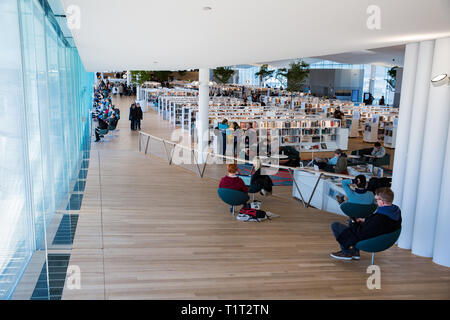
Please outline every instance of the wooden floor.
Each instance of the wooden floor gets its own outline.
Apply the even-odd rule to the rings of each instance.
[[[169,166],[165,160],[138,152],[137,132],[130,132],[128,119],[129,97],[115,100],[121,111],[121,119],[118,124],[119,132],[107,142],[93,143],[86,188],[72,252],[70,265],[79,265],[81,272],[81,290],[65,288],[63,299],[450,299],[450,269],[435,264],[428,258],[413,256],[410,251],[394,247],[375,256],[375,264],[381,267],[381,289],[369,290],[366,285],[369,275],[365,272],[370,263],[370,254],[361,252],[361,261],[335,261],[328,255],[339,248],[330,230],[332,221],[344,221],[343,217],[311,208],[306,209],[290,197],[270,197],[263,200],[263,209],[278,214],[279,218],[259,223],[239,222],[232,217],[227,206],[217,196],[218,181],[208,177],[201,179],[196,173],[173,165]],[[144,114],[143,131],[166,138],[170,138],[170,128],[153,110]]]

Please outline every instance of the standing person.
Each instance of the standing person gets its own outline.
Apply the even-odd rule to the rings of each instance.
[[[124,92],[124,85],[122,84],[120,84],[118,89],[120,97],[122,97]]]
[[[375,195],[375,199],[377,202],[378,207],[377,211],[366,218],[359,218],[348,226],[338,222],[334,222],[331,226],[332,231],[341,248],[341,251],[330,253],[331,257],[342,260],[359,260],[360,256],[358,248],[353,247],[360,241],[368,239],[384,234],[392,233],[400,228],[402,220],[401,215],[401,211],[399,207],[393,204],[394,194],[390,188],[384,187],[376,190]]]
[[[379,105],[381,106],[384,106],[385,104],[385,100],[383,95],[379,101]]]
[[[130,108],[129,115],[129,119],[131,122],[131,129],[132,131],[136,130],[136,125],[135,127],[136,122],[135,122],[137,115],[136,105],[133,103]]]
[[[222,135],[222,152],[224,156],[226,153],[226,131],[229,127],[227,118],[226,120],[225,118],[219,125],[219,129]]]
[[[137,103],[136,110],[136,116],[135,121],[136,119],[135,129],[141,130],[141,121],[143,118],[143,112],[140,106],[140,103]]]
[[[337,106],[334,113],[333,118],[340,120],[342,120],[344,115],[342,111],[341,111],[339,106]]]
[[[241,151],[236,149],[238,149],[238,141],[241,141],[242,131],[237,122],[233,122],[232,125],[234,141],[233,145],[234,157],[237,157],[238,151]]]

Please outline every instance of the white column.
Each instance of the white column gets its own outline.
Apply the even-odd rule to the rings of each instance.
[[[434,40],[420,42],[419,47],[416,76],[414,88],[413,105],[414,114],[411,118],[410,130],[409,132],[405,175],[402,204],[402,232],[398,242],[398,246],[410,250],[412,242],[416,211],[416,204],[418,192],[419,174],[419,170],[421,166],[421,162],[423,142],[423,135],[425,128],[425,121],[427,109],[430,80],[434,45]]]
[[[395,198],[394,203],[402,208],[403,189],[404,187],[405,171],[407,162],[408,144],[413,106],[414,87],[415,83],[419,45],[419,43],[411,43],[406,45],[405,52],[404,64],[399,113],[399,121],[397,129],[395,154],[393,168],[392,190],[394,191]]]
[[[428,80],[429,87],[430,85],[422,154],[422,162],[420,166],[420,175],[418,187],[416,213],[414,228],[414,235],[412,245],[412,253],[426,257],[433,257],[433,252],[435,235],[440,196],[440,189],[442,182],[442,175],[446,150],[450,115],[450,88],[446,86],[436,87],[432,86],[430,82],[432,75],[437,75],[443,72],[449,73],[450,69],[450,38],[444,38],[435,40],[434,54],[433,58],[432,73]],[[450,195],[446,193],[445,197],[449,197]],[[448,175],[445,179],[449,179]],[[446,246],[450,246],[447,242]]]
[[[127,71],[127,83],[126,81],[128,87],[129,86],[131,85],[131,72],[129,71]]]
[[[199,108],[198,117],[196,121],[198,140],[198,144],[197,148],[198,152],[198,159],[199,163],[204,163],[206,159],[206,155],[203,155],[202,152],[206,152],[208,148],[208,144],[209,114],[209,68],[200,68],[199,71]]]
[[[138,84],[136,87],[136,101],[140,101],[140,87]]]
[[[371,65],[371,73],[369,83],[369,93],[373,94],[372,95],[373,97],[374,89],[375,73],[375,65]]]
[[[445,266],[450,267],[450,192],[450,175],[450,127],[447,138],[446,155],[444,163],[444,168],[441,175],[446,178],[442,179],[440,197],[440,201],[436,226],[435,240],[433,254],[433,262]],[[446,87],[448,92],[450,87]]]

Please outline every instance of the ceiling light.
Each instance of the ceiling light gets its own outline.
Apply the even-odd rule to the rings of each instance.
[[[212,8],[208,6],[207,6],[203,7],[204,12],[205,11],[209,11],[213,9]]]
[[[157,61],[153,61],[154,64],[157,64],[159,62]]]
[[[432,82],[433,86],[440,86],[449,82],[449,78],[447,74],[445,73],[443,73],[436,76],[431,79],[431,84]]]

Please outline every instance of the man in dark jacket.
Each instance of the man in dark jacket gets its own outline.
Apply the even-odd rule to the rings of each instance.
[[[375,200],[377,201],[378,207],[376,212],[366,218],[358,218],[356,222],[353,222],[348,226],[338,222],[332,223],[331,228],[335,237],[341,247],[341,251],[331,253],[331,257],[342,260],[360,260],[359,250],[354,247],[359,241],[371,238],[384,234],[392,233],[401,227],[401,211],[399,207],[392,204],[394,199],[394,194],[390,188],[385,187],[376,190]]]
[[[137,115],[136,104],[133,103],[130,108],[129,115],[129,119],[131,122],[131,129],[132,131],[136,130],[136,123]]]
[[[143,118],[143,113],[142,108],[141,108],[139,103],[137,103],[136,108],[135,128],[136,129],[141,130],[141,121]]]
[[[100,140],[100,136],[99,132],[100,130],[104,130],[108,128],[108,124],[106,121],[106,115],[103,114],[99,116],[98,121],[98,126],[95,130],[95,134],[96,138],[95,142],[101,141]]]

